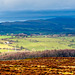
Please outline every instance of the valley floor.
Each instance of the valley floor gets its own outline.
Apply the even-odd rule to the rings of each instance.
[[[27,37],[18,37],[20,38],[16,37],[11,38],[11,36],[0,36],[0,52],[4,52],[19,51],[38,51],[51,50],[55,50],[64,49],[62,50],[67,49],[75,49],[75,36],[70,37],[64,36],[66,37],[58,37],[52,38],[54,37],[49,38],[41,36],[35,37],[37,36],[29,37],[25,38]]]

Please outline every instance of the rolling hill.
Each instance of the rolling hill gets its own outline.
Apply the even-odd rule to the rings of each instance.
[[[46,35],[47,34],[58,34],[63,33],[67,34],[72,33],[70,34],[75,34],[75,18],[69,17],[55,17],[57,18],[45,19],[34,20],[22,21],[8,22],[4,22],[0,23],[0,34],[5,34],[9,33],[9,34],[13,33],[16,34],[20,33],[24,33],[29,35],[30,34],[40,34],[41,33]]]

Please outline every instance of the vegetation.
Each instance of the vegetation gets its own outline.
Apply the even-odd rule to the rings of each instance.
[[[60,18],[56,18],[44,20],[33,20],[22,22],[8,22],[0,23],[0,33],[1,31],[0,40],[0,75],[75,75],[75,42],[75,25],[74,27],[75,22],[75,18],[62,18],[58,17]],[[3,61],[6,60],[8,61]]]
[[[6,36],[2,35],[4,36],[0,36],[0,39],[11,38],[11,36],[4,35]]]
[[[32,20],[21,22],[8,22],[0,23],[0,34],[2,34],[2,35],[14,33],[15,34],[24,33],[29,35],[32,34],[38,34],[42,33],[43,35],[54,34],[59,34],[63,33],[68,34],[68,33],[73,34],[75,34],[75,24],[74,26],[75,22],[75,18],[67,17],[69,18],[63,17],[57,17],[55,18],[43,20]]]
[[[45,37],[43,35],[41,36],[36,36],[28,37],[30,36],[26,37],[21,37],[7,38],[11,36],[0,36],[0,38],[2,38],[2,37],[6,39],[1,39],[0,40],[0,52],[1,52],[8,51],[6,52],[10,51],[8,52],[15,51],[37,51],[52,50],[67,49],[75,49],[75,37],[74,36],[68,37],[67,36],[63,37],[49,37],[51,38]]]
[[[30,59],[19,60],[5,61],[0,61],[0,74],[3,75],[75,75],[75,58],[67,57],[46,57],[48,58],[44,57],[46,58],[38,58],[34,59],[36,58]]]
[[[52,50],[38,51],[37,52],[31,51],[33,52],[27,51],[20,51],[16,52],[18,51],[14,52],[10,52],[2,53],[0,55],[0,60],[11,60],[24,59],[31,58],[44,57],[75,57],[75,48],[74,50],[70,50],[66,49],[64,50]]]

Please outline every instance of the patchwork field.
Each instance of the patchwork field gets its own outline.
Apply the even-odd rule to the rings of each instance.
[[[21,38],[23,37],[18,38],[14,37],[12,40],[11,36],[0,36],[0,52],[9,51],[14,51],[21,50],[25,51],[23,50],[34,51],[40,51],[49,50],[53,50],[57,49],[55,50],[64,49],[75,49],[75,37],[63,37],[51,38],[39,37],[35,37]]]
[[[75,58],[67,57],[49,57],[45,58],[37,58],[33,59],[35,58],[31,59],[18,60],[4,61],[0,61],[0,75],[75,75]]]

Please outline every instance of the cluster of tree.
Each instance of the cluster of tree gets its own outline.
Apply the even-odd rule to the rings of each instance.
[[[70,50],[67,49],[63,50],[48,50],[44,51],[40,52],[42,51],[34,52],[17,52],[10,54],[12,53],[5,53],[4,55],[0,55],[0,60],[9,60],[16,59],[14,60],[21,59],[31,58],[44,57],[75,57],[75,50]]]
[[[60,37],[69,36],[67,37],[75,36],[75,32],[74,34],[66,33],[68,34],[50,34],[46,35],[48,34],[44,35],[42,33],[36,34],[30,34],[30,35],[22,33],[16,34],[10,33],[12,34],[3,35],[6,36],[11,36],[11,38],[14,38],[14,36],[20,38],[18,37],[22,37],[22,38],[30,36],[31,37],[35,36],[35,37],[39,36],[48,37],[46,38],[55,37]],[[1,34],[0,36],[2,36]]]
[[[67,37],[75,36],[75,34],[55,34],[43,35],[41,33],[39,34],[32,34],[28,35],[23,33],[18,33],[20,34],[11,34],[11,38],[13,38],[13,36],[17,37],[19,37],[17,38],[22,37],[22,38],[30,36],[31,37],[35,36],[35,37],[39,36],[48,37],[46,38],[55,37],[60,37],[69,36]]]

